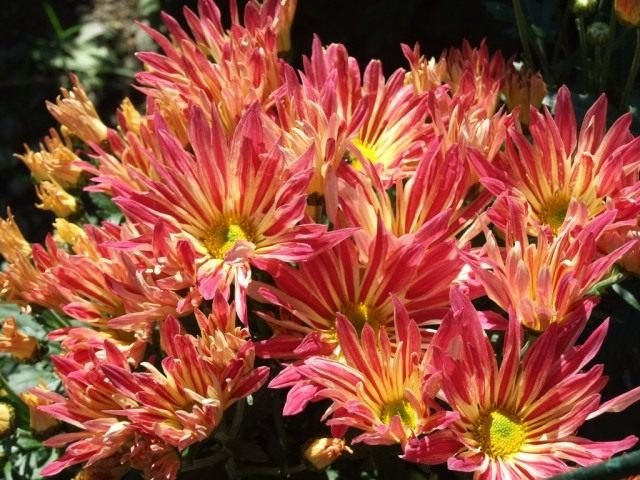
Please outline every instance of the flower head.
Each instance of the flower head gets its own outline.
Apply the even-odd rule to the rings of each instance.
[[[33,362],[38,359],[40,352],[40,348],[39,341],[35,338],[27,335],[18,328],[15,318],[10,317],[4,319],[0,333],[0,352],[8,353],[13,356],[16,360],[26,362]]]
[[[0,402],[0,438],[5,438],[11,435],[15,430],[15,412],[13,407],[9,404],[4,402]]]
[[[528,224],[544,224],[557,232],[566,217],[569,205],[574,199],[586,205],[589,214],[587,218],[593,218],[604,210],[610,202],[617,208],[619,218],[635,218],[640,205],[638,188],[633,186],[633,171],[637,169],[640,152],[640,138],[633,138],[629,130],[631,115],[623,115],[606,131],[606,98],[602,95],[585,115],[581,129],[577,132],[576,121],[569,90],[564,86],[558,91],[554,117],[545,109],[543,114],[534,109],[530,110],[531,143],[523,133],[514,127],[510,128],[505,151],[498,154],[491,163],[483,162],[481,157],[474,158],[474,165],[486,187],[496,196],[510,189],[525,199],[530,206]],[[503,229],[507,219],[503,217],[498,226]]]
[[[47,102],[47,107],[52,115],[71,133],[87,143],[94,143],[98,144],[107,139],[108,129],[100,119],[92,102],[84,90],[77,76],[71,73],[71,81],[73,86],[71,90],[61,89],[62,95],[57,98],[55,104],[51,102]]]
[[[284,358],[303,357],[313,354],[330,354],[336,347],[336,314],[341,313],[360,331],[366,324],[375,330],[386,329],[393,331],[393,308],[392,295],[398,297],[422,328],[437,324],[447,311],[450,285],[456,282],[463,263],[452,241],[440,241],[430,245],[429,240],[408,235],[400,239],[393,237],[379,220],[375,236],[361,250],[354,241],[347,240],[294,268],[284,265],[279,268],[274,276],[275,287],[259,282],[252,282],[250,292],[255,298],[281,307],[279,319],[266,314],[262,315],[274,328],[277,335],[259,344],[259,355]],[[409,278],[408,271],[415,273]]]
[[[160,117],[155,117],[154,134],[163,146],[157,157],[149,152],[150,164],[156,175],[146,178],[131,170],[140,182],[132,185],[110,175],[94,177],[100,188],[112,188],[116,193],[114,200],[130,220],[138,222],[151,231],[160,222],[167,224],[170,233],[190,241],[195,248],[198,271],[198,287],[204,298],[211,299],[217,289],[235,280],[238,314],[245,320],[244,291],[250,279],[250,265],[268,269],[267,260],[302,261],[345,237],[349,232],[327,233],[325,225],[303,224],[307,187],[310,177],[309,155],[294,157],[276,144],[280,131],[260,110],[257,104],[245,111],[231,138],[224,133],[216,111],[206,112],[194,106],[188,110],[190,148],[185,148],[171,133]]]
[[[628,25],[636,28],[640,27],[640,6],[636,0],[615,0],[614,4],[617,17],[622,22]]]
[[[574,201],[569,207],[569,216],[555,237],[548,230],[540,229],[535,243],[529,239],[526,223],[528,204],[513,198],[504,196],[499,198],[489,216],[503,203],[507,205],[499,214],[510,219],[506,232],[505,247],[501,249],[491,231],[485,230],[487,241],[485,245],[486,258],[469,258],[476,276],[485,289],[488,296],[505,311],[513,310],[526,328],[541,332],[554,323],[561,323],[577,318],[586,319],[597,301],[590,290],[598,282],[607,276],[614,263],[634,245],[630,241],[604,256],[598,252],[597,239],[614,220],[616,211],[605,212],[589,223],[585,220],[588,214],[585,206]],[[586,225],[578,231],[576,225]]]
[[[165,442],[181,450],[196,442],[206,439],[218,426],[224,411],[236,401],[256,391],[266,379],[268,367],[253,368],[254,353],[251,343],[241,338],[231,339],[237,332],[224,330],[218,316],[208,319],[202,314],[198,313],[199,323],[210,333],[200,341],[195,337],[182,333],[180,323],[173,317],[166,318],[161,329],[161,343],[168,354],[161,362],[161,370],[148,363],[142,363],[147,372],[132,372],[127,368],[107,364],[103,368],[105,374],[117,389],[132,399],[134,406],[117,411],[118,414],[126,416],[138,431],[157,436]],[[230,318],[225,309],[221,317]],[[246,338],[247,331],[239,331],[241,335]]]
[[[509,70],[505,79],[505,83],[503,91],[508,109],[512,111],[516,106],[519,107],[519,120],[524,125],[529,125],[529,115],[531,106],[538,109],[541,105],[547,90],[545,83],[540,73],[534,73],[529,71],[524,67],[519,70],[512,66]]]
[[[345,452],[351,452],[351,450],[346,444],[345,440],[340,438],[325,438],[327,437],[314,440],[304,449],[304,457],[317,470],[322,470],[333,463],[336,460]]]
[[[349,426],[363,432],[352,440],[371,444],[406,444],[410,439],[444,427],[456,417],[441,410],[433,400],[437,387],[436,377],[430,377],[426,361],[426,356],[421,347],[421,335],[415,322],[410,319],[400,303],[396,299],[394,321],[397,338],[394,346],[384,328],[376,331],[369,325],[365,325],[359,338],[355,326],[343,315],[339,315],[336,326],[342,357],[334,359],[319,357],[311,357],[298,364],[288,365],[270,384],[271,388],[293,387],[288,394],[283,413],[287,416],[302,411],[309,401],[328,399],[332,402],[325,414],[334,436],[343,436]]]
[[[24,391],[19,394],[22,401],[29,408],[29,424],[30,428],[36,437],[47,437],[61,424],[57,419],[45,412],[38,410],[40,406],[48,405],[53,402],[47,399],[45,395],[37,395],[31,391]],[[42,393],[49,392],[47,386],[39,386],[31,389]]]
[[[523,353],[523,333],[516,316],[511,314],[500,362],[496,358],[491,342],[483,330],[477,313],[468,299],[458,292],[452,294],[453,313],[447,317],[433,340],[435,366],[442,369],[447,381],[442,383],[443,398],[460,417],[447,430],[459,444],[451,448],[448,469],[475,473],[473,478],[504,480],[518,478],[534,479],[546,478],[571,469],[569,464],[586,465],[597,463],[633,446],[638,441],[634,435],[619,441],[594,442],[576,435],[577,429],[586,421],[607,412],[618,412],[640,398],[640,387],[601,404],[601,391],[606,382],[601,364],[585,369],[585,365],[594,357],[603,342],[608,326],[606,321],[592,333],[582,345],[573,346],[575,326],[562,327],[555,325],[543,334]],[[405,450],[404,458],[418,462],[429,459],[428,438],[413,441]]]
[[[70,139],[64,137],[64,142],[56,130],[50,129],[50,136],[45,136],[43,141],[44,145],[40,143],[40,151],[35,152],[25,146],[26,151],[23,155],[15,155],[22,160],[29,169],[37,183],[48,179],[57,183],[63,188],[73,187],[78,183],[82,170],[76,163],[80,160],[73,151]]]
[[[41,202],[35,206],[39,209],[52,211],[58,217],[65,218],[77,212],[78,208],[76,198],[64,190],[60,185],[53,181],[43,181],[36,186],[36,193]]]

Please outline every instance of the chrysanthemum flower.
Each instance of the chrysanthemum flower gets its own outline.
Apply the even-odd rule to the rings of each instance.
[[[22,257],[31,255],[31,247],[29,243],[24,237],[18,226],[15,222],[10,210],[7,211],[7,219],[0,219],[0,255],[10,262]]]
[[[15,318],[11,317],[4,318],[0,332],[0,352],[9,354],[19,361],[29,362],[33,362],[37,360],[40,352],[39,340],[26,334],[18,328]]]
[[[247,3],[244,12],[244,27],[240,21],[236,2],[231,2],[232,12],[232,27],[228,30],[223,27],[219,8],[210,0],[201,0],[198,4],[198,15],[186,7],[183,12],[192,35],[188,34],[173,17],[163,13],[163,19],[171,37],[167,37],[148,27],[141,26],[158,44],[165,53],[145,52],[137,54],[145,65],[145,71],[136,75],[137,81],[144,87],[143,91],[151,98],[158,99],[157,105],[162,111],[164,99],[170,97],[182,110],[194,102],[206,111],[215,106],[219,109],[221,123],[227,132],[232,132],[246,106],[257,102],[266,106],[270,103],[270,95],[280,84],[278,49],[278,33],[287,26],[286,20],[280,20],[281,1],[271,0],[261,3],[253,1]],[[285,7],[285,16],[289,10]]]
[[[227,138],[214,110],[209,121],[203,111],[194,106],[188,111],[190,150],[185,149],[160,121],[156,126],[155,136],[162,145],[163,158],[151,157],[151,164],[160,179],[140,177],[144,190],[107,176],[94,177],[94,181],[115,190],[117,195],[114,199],[128,218],[143,225],[150,231],[160,220],[168,225],[170,233],[191,241],[196,251],[195,261],[198,267],[198,288],[204,297],[210,299],[220,286],[220,271],[224,274],[223,283],[236,281],[236,299],[240,317],[245,319],[243,292],[250,279],[250,265],[268,268],[265,260],[302,261],[347,236],[350,232],[327,232],[326,226],[317,224],[299,224],[304,218],[306,191],[311,172],[309,155],[293,158],[275,144],[278,130],[255,105],[246,111],[232,137]]]
[[[542,479],[569,470],[575,465],[582,466],[597,463],[633,446],[638,440],[633,434],[619,441],[594,442],[576,435],[578,428],[586,421],[607,412],[619,412],[640,398],[640,387],[602,403],[601,391],[606,383],[602,364],[585,369],[585,365],[595,356],[603,341],[608,325],[607,321],[597,328],[582,345],[573,346],[574,326],[562,327],[555,325],[533,342],[523,354],[523,332],[516,315],[512,314],[499,363],[492,345],[482,328],[476,311],[468,299],[456,291],[452,297],[453,312],[445,319],[432,344],[435,352],[434,365],[443,370],[443,376],[448,379],[442,383],[443,398],[460,417],[447,430],[460,445],[450,451],[448,469],[474,473],[474,478],[479,480]],[[416,462],[429,461],[429,437],[412,441],[404,451],[404,458]]]
[[[41,438],[50,435],[60,424],[59,420],[44,412],[39,410],[39,407],[50,404],[51,400],[47,400],[41,395],[36,395],[31,391],[25,391],[19,393],[21,401],[29,408],[29,426],[36,437]],[[49,390],[44,384],[30,389],[42,392],[48,392]]]
[[[631,0],[616,0],[614,1],[616,15],[620,21],[628,25],[636,28],[640,28],[640,6],[637,1]]]
[[[478,279],[485,289],[488,296],[505,311],[513,310],[525,327],[540,332],[546,330],[552,323],[562,323],[577,317],[587,317],[597,299],[589,290],[599,281],[606,277],[613,265],[633,244],[627,243],[607,255],[602,255],[598,252],[597,239],[614,220],[616,211],[607,211],[588,223],[586,206],[574,201],[569,207],[569,216],[555,237],[545,228],[538,232],[536,243],[529,240],[527,226],[527,204],[510,197],[501,197],[496,205],[504,203],[507,207],[499,209],[500,214],[509,218],[504,249],[499,246],[492,232],[486,230],[485,258],[468,258]],[[576,225],[585,225],[577,232]]]
[[[463,263],[452,241],[441,241],[426,245],[418,236],[408,235],[400,239],[394,238],[379,221],[376,235],[361,252],[354,241],[347,240],[307,261],[299,264],[296,268],[284,265],[274,272],[274,286],[258,282],[251,283],[251,294],[258,299],[280,307],[280,319],[266,314],[262,315],[276,331],[276,336],[259,344],[259,355],[270,357],[304,357],[315,354],[331,355],[336,347],[335,327],[336,315],[341,312],[359,330],[368,325],[375,330],[392,326],[393,314],[392,295],[397,296],[403,303],[412,317],[423,327],[437,324],[448,310],[450,284],[455,283]],[[409,271],[415,274],[410,278],[406,277]]]
[[[70,139],[66,138],[62,139],[55,129],[50,129],[50,135],[43,138],[44,145],[40,143],[40,151],[35,152],[25,145],[26,152],[21,155],[16,154],[15,156],[21,159],[30,170],[35,180],[39,182],[46,180],[52,180],[56,182],[63,188],[71,187],[76,185],[82,172],[82,170],[77,163],[81,160],[71,149],[72,145]]]
[[[58,217],[65,218],[77,212],[78,208],[78,204],[76,198],[63,189],[60,185],[53,181],[46,180],[36,185],[36,193],[41,202],[35,206],[43,210],[47,210],[53,212]]]
[[[147,362],[142,364],[148,371],[132,373],[128,368],[111,365],[102,366],[105,374],[117,389],[133,399],[135,406],[112,412],[128,417],[136,429],[149,435],[156,435],[165,442],[181,450],[194,443],[208,438],[218,425],[225,410],[234,403],[256,391],[267,379],[268,367],[253,368],[254,353],[252,344],[246,341],[248,334],[246,330],[235,332],[222,329],[231,326],[225,320],[222,325],[215,316],[208,318],[198,312],[199,321],[209,333],[199,341],[196,337],[181,333],[181,326],[175,318],[171,317],[164,321],[161,330],[161,342],[168,356],[162,360],[162,372]],[[236,318],[223,309],[222,319]],[[231,338],[240,333],[242,337]]]
[[[4,439],[12,435],[16,429],[15,414],[15,410],[13,406],[8,403],[4,402],[0,402],[0,439]]]
[[[407,76],[407,83],[411,83],[418,93],[433,92],[440,84],[446,84],[451,90],[451,97],[462,99],[467,108],[474,106],[481,107],[487,116],[491,116],[495,111],[502,84],[507,68],[505,60],[500,52],[490,55],[486,42],[482,41],[479,47],[475,48],[465,39],[461,49],[453,48],[444,51],[437,62],[434,58],[429,60],[420,54],[420,47],[417,43],[413,49],[406,45],[402,45],[403,52],[411,67],[411,71]]]
[[[365,158],[373,164],[385,183],[411,170],[424,149],[425,141],[427,106],[424,96],[417,95],[411,87],[404,84],[404,70],[398,68],[386,81],[383,75],[381,62],[374,60],[366,66],[361,80],[357,62],[349,56],[344,46],[334,44],[322,49],[319,39],[315,37],[311,57],[305,60],[302,76],[302,83],[305,100],[319,103],[328,119],[334,113],[345,122],[342,134],[337,140],[334,153],[358,171],[362,171],[362,162]],[[336,91],[332,102],[326,101],[330,90]],[[340,165],[333,164],[334,170]]]
[[[128,368],[127,360],[118,349],[106,342],[102,350],[106,354],[101,358],[95,354],[90,362],[83,364],[77,362],[71,357],[58,356],[52,358],[56,374],[61,378],[66,397],[56,393],[37,389],[30,391],[46,404],[39,408],[55,418],[78,428],[77,432],[58,434],[45,441],[45,445],[51,447],[61,447],[66,446],[64,454],[58,459],[46,466],[41,472],[43,476],[55,475],[72,465],[85,462],[88,467],[97,462],[113,456],[120,458],[125,454],[134,437],[134,431],[130,423],[122,416],[118,417],[106,412],[132,405],[132,401],[125,396],[105,377],[100,367],[107,364]]]
[[[64,301],[64,297],[37,267],[32,256],[32,250],[38,250],[38,245],[31,246],[24,237],[9,210],[7,219],[0,219],[0,253],[7,261],[6,271],[0,273],[2,283],[0,292],[3,300],[14,302],[22,305],[32,303],[48,308],[57,309]]]
[[[544,80],[539,72],[536,73],[530,72],[525,66],[518,70],[511,64],[505,79],[503,90],[507,107],[511,112],[517,106],[519,109],[519,120],[524,125],[529,125],[529,117],[531,106],[537,109],[541,106],[547,90]]]
[[[345,451],[351,453],[353,452],[346,444],[345,440],[341,438],[330,438],[324,437],[313,440],[304,450],[304,458],[316,469],[321,471],[338,459]]]
[[[634,242],[634,246],[618,259],[616,263],[627,272],[640,276],[640,230],[637,225],[629,226],[619,227],[613,230],[605,231],[600,237],[598,241],[598,246],[603,252],[610,253],[630,242]]]
[[[355,226],[360,227],[372,238],[376,235],[379,216],[387,229],[397,237],[422,231],[421,236],[428,234],[432,238],[425,247],[437,243],[441,238],[450,239],[475,220],[493,196],[485,190],[470,202],[468,197],[472,183],[469,178],[471,174],[461,150],[456,146],[447,151],[440,140],[432,141],[419,161],[416,171],[407,181],[397,180],[395,184],[394,198],[392,199],[375,171],[365,163],[368,179],[356,178],[350,182],[341,182],[338,188],[338,210],[328,208],[329,217],[335,225]],[[425,224],[431,222],[430,226],[425,228]]]
[[[99,144],[107,138],[108,130],[107,126],[100,119],[92,102],[84,90],[77,76],[71,73],[71,81],[73,86],[71,90],[61,89],[62,95],[57,98],[55,104],[51,102],[46,102],[48,110],[56,119],[61,124],[71,133],[79,138],[86,143],[94,143]]]
[[[505,151],[498,154],[491,163],[483,162],[481,158],[475,158],[474,165],[487,188],[497,196],[511,188],[524,198],[530,206],[529,213],[529,224],[546,224],[556,232],[565,218],[570,202],[574,199],[587,205],[590,219],[602,212],[609,201],[619,210],[618,216],[623,218],[636,217],[639,205],[640,192],[634,180],[633,171],[637,169],[640,152],[640,138],[633,138],[629,130],[632,118],[629,114],[623,115],[606,131],[606,97],[601,96],[586,114],[577,137],[576,120],[569,91],[565,86],[558,90],[554,117],[545,109],[543,114],[531,109],[530,130],[532,142],[520,131],[510,127]],[[499,222],[501,229],[506,222],[506,218]]]
[[[353,439],[353,443],[363,442],[369,444],[407,444],[410,439],[443,428],[456,419],[456,415],[439,408],[433,398],[438,389],[438,378],[430,376],[421,345],[421,334],[415,322],[410,320],[405,309],[396,300],[394,322],[397,342],[393,345],[384,329],[375,330],[371,325],[364,325],[360,339],[354,324],[343,315],[338,315],[336,326],[337,336],[343,358],[309,357],[303,363],[287,366],[269,385],[273,388],[294,387],[289,391],[283,411],[284,415],[296,414],[303,410],[308,402],[328,399],[333,401],[324,416],[332,430],[332,435],[342,437],[350,426],[362,432]]]
[[[461,148],[463,159],[472,154],[481,155],[485,162],[490,162],[502,147],[507,129],[513,122],[511,115],[505,115],[502,109],[496,111],[498,97],[506,70],[506,65],[500,53],[490,57],[485,43],[476,49],[464,42],[462,50],[454,49],[444,53],[436,64],[434,58],[428,61],[422,56],[418,45],[412,50],[403,44],[403,51],[411,66],[411,72],[407,77],[407,82],[412,83],[417,93],[425,92],[428,104],[427,137],[429,141],[441,139],[447,151],[453,148]],[[477,177],[469,164],[466,169],[471,171],[469,188],[477,182]],[[438,77],[442,86],[437,87]]]

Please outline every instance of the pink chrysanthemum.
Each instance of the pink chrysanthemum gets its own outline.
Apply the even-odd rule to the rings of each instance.
[[[499,153],[490,164],[478,157],[473,160],[483,183],[496,196],[510,189],[530,204],[528,224],[544,224],[557,231],[565,219],[570,203],[574,199],[586,205],[591,219],[612,204],[618,211],[618,218],[635,218],[640,207],[640,189],[635,181],[640,153],[640,138],[633,138],[629,130],[632,119],[630,114],[623,115],[607,131],[606,126],[607,99],[603,94],[585,115],[581,129],[577,131],[576,120],[569,90],[564,86],[558,91],[554,117],[545,109],[543,114],[532,108],[529,130],[533,141],[528,140],[524,133],[514,127],[509,129],[505,152]],[[503,229],[508,218],[498,220],[498,226]]]
[[[160,341],[168,355],[161,362],[162,371],[147,362],[142,364],[148,372],[132,372],[127,368],[115,365],[103,365],[104,373],[116,389],[131,400],[132,406],[110,412],[127,417],[138,431],[157,437],[181,450],[194,443],[208,438],[217,427],[225,410],[234,403],[256,391],[267,380],[268,367],[254,368],[254,351],[246,330],[235,328],[235,317],[226,302],[218,296],[216,303],[216,314],[207,317],[199,311],[195,312],[203,336],[197,337],[182,333],[180,323],[172,316],[163,322]]]
[[[498,362],[491,343],[481,326],[477,312],[465,296],[455,291],[452,299],[453,311],[444,321],[433,341],[434,365],[443,370],[442,397],[460,417],[447,430],[460,445],[449,452],[448,469],[474,473],[474,479],[482,480],[541,479],[572,469],[571,465],[587,465],[599,462],[633,446],[638,440],[633,434],[620,441],[594,442],[576,435],[577,429],[586,421],[607,412],[619,412],[640,398],[640,387],[601,404],[601,391],[607,381],[601,364],[585,370],[585,366],[595,355],[603,342],[608,322],[596,329],[582,345],[573,346],[574,333],[571,326],[564,328],[554,325],[523,352],[523,331],[515,315],[511,315],[500,362]],[[404,452],[404,458],[418,462],[431,462],[429,436],[411,442]],[[436,450],[433,455],[441,458],[442,450]]]
[[[597,239],[614,220],[616,211],[606,211],[587,224],[587,207],[574,201],[569,207],[569,215],[555,237],[546,229],[539,230],[536,243],[529,240],[526,222],[528,205],[514,198],[503,196],[497,200],[497,205],[507,205],[498,211],[508,211],[509,224],[506,232],[504,249],[499,246],[492,232],[486,230],[485,258],[469,258],[475,274],[489,297],[505,311],[513,310],[525,327],[539,332],[544,330],[554,323],[562,323],[576,317],[587,317],[598,298],[589,290],[607,276],[616,260],[634,245],[630,241],[607,255],[601,255],[597,248]],[[488,213],[493,219],[496,208]]]
[[[187,110],[190,148],[185,148],[169,130],[160,117],[154,117],[154,135],[162,148],[148,154],[150,165],[155,174],[151,177],[141,175],[131,168],[130,173],[137,178],[137,185],[107,174],[94,177],[98,190],[114,191],[114,199],[129,219],[146,226],[146,230],[152,230],[159,221],[167,224],[167,234],[189,240],[195,248],[194,261],[198,268],[197,279],[199,292],[209,300],[221,286],[221,273],[224,283],[236,280],[236,301],[240,317],[245,320],[244,291],[250,279],[250,266],[266,267],[265,260],[301,261],[347,236],[349,232],[327,233],[325,225],[303,224],[307,186],[311,175],[309,155],[294,157],[276,144],[280,131],[260,110],[256,104],[245,112],[232,136],[227,138],[215,109],[208,113],[194,106]]]
[[[370,325],[365,325],[359,339],[355,326],[344,316],[339,314],[336,327],[338,340],[341,348],[341,357],[337,359],[310,357],[302,363],[289,366],[270,383],[271,388],[294,387],[289,391],[283,413],[289,416],[303,410],[308,402],[329,399],[332,403],[324,417],[332,429],[332,436],[343,436],[349,427],[354,428],[363,432],[353,439],[353,443],[362,442],[369,444],[406,444],[411,438],[444,428],[455,419],[456,415],[442,410],[433,399],[438,389],[437,378],[429,375],[426,357],[421,348],[421,335],[415,322],[410,320],[405,309],[396,300],[394,320],[397,344],[392,344],[386,331],[381,329],[376,332]]]
[[[391,328],[393,316],[392,295],[400,298],[411,316],[423,327],[436,325],[448,310],[450,284],[455,283],[463,265],[462,259],[452,241],[442,241],[427,245],[420,235],[408,235],[400,239],[394,238],[379,221],[375,236],[361,252],[354,241],[347,240],[307,261],[299,264],[296,268],[284,265],[273,274],[275,286],[254,281],[251,287],[252,296],[280,307],[280,319],[266,314],[262,315],[276,331],[275,336],[258,344],[259,355],[289,358],[320,354],[330,354],[336,348],[335,327],[336,315],[341,312],[359,330],[368,325],[376,330],[380,328]],[[435,231],[434,238],[441,238],[444,230],[441,221],[440,230]],[[427,222],[425,239],[433,224]],[[407,272],[415,272],[411,278],[407,278]]]

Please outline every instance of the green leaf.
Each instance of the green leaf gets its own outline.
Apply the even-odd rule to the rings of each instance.
[[[612,286],[613,291],[617,294],[629,305],[636,310],[640,312],[640,304],[634,295],[629,291],[625,289],[619,284],[616,284]]]

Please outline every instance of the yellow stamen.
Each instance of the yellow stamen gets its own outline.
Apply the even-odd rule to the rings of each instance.
[[[554,232],[554,233],[558,231],[564,222],[568,209],[570,201],[570,197],[566,194],[561,192],[556,192],[544,202],[538,216],[541,223],[548,225]]]
[[[365,142],[358,138],[355,138],[352,142],[353,146],[356,147],[359,152],[373,164],[379,162],[379,156],[373,144]],[[351,153],[347,152],[345,157],[345,161],[349,164],[355,169],[359,171],[363,171],[363,165],[358,156]]]
[[[416,429],[418,425],[418,416],[416,412],[409,402],[403,399],[400,399],[388,402],[383,405],[380,412],[380,420],[385,424],[390,424],[394,416],[399,416],[404,426],[412,430]]]
[[[343,312],[359,332],[361,331],[365,324],[368,324],[376,330],[383,322],[379,312],[374,308],[361,302],[357,304],[353,303],[347,305],[343,310]]]
[[[519,452],[526,439],[526,430],[521,420],[515,415],[499,410],[492,410],[483,414],[476,423],[473,430],[474,436],[480,445],[481,450],[490,457],[495,458],[504,458]]]
[[[225,256],[235,245],[238,240],[253,241],[253,237],[251,225],[248,221],[234,219],[230,221],[225,219],[216,223],[203,240],[204,245],[212,256],[219,259],[224,259]]]

